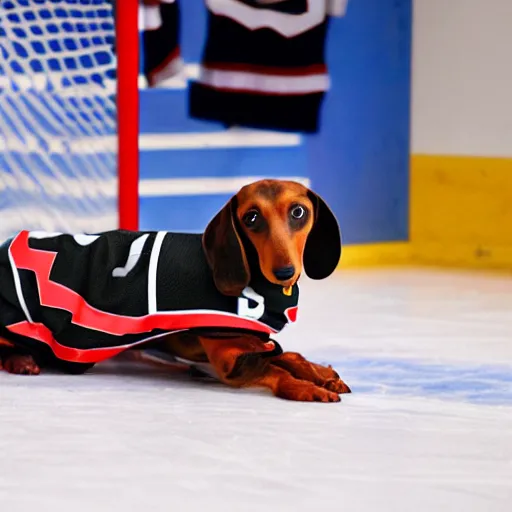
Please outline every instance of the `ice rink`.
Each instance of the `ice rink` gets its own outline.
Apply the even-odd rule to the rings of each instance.
[[[36,378],[0,374],[0,508],[1,512],[206,511],[238,512],[253,511],[390,511],[509,512],[512,508],[512,278],[472,273],[400,269],[343,271],[324,282],[303,282],[298,322],[278,338],[286,350],[298,350],[318,362],[331,362],[354,391],[337,404],[292,403],[274,398],[263,391],[238,391],[137,366],[108,362],[84,376],[42,375]]]

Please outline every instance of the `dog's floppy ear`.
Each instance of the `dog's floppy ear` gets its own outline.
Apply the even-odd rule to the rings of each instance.
[[[308,196],[313,201],[315,217],[313,226],[306,243],[303,257],[304,263],[304,269],[308,277],[317,280],[323,279],[331,275],[338,265],[341,255],[341,237],[339,225],[334,215],[322,198],[312,191],[308,191]]]
[[[209,265],[213,272],[214,283],[221,293],[232,296],[240,296],[243,289],[248,285],[250,278],[249,268],[244,248],[236,228],[235,223],[236,197],[231,199],[209,223],[203,235],[203,247]]]

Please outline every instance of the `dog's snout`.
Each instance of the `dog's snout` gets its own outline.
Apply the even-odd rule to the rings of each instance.
[[[285,281],[293,277],[295,273],[295,269],[294,266],[290,265],[291,266],[287,266],[276,269],[273,270],[273,273],[276,278],[281,281]]]

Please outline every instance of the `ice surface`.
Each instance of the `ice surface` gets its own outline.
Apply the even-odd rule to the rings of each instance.
[[[87,376],[42,375],[37,377],[19,377],[0,373],[0,508],[2,512],[34,511],[185,511],[374,511],[512,511],[512,279],[508,277],[432,271],[395,270],[345,271],[324,282],[303,282],[298,324],[285,331],[279,339],[286,350],[299,350],[317,361],[332,362],[355,392],[338,404],[310,404],[285,402],[260,391],[238,391],[142,367],[111,362],[99,365]]]

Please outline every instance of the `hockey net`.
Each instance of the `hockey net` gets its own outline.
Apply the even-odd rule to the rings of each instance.
[[[117,184],[115,80],[116,63],[114,49],[115,27],[112,6],[107,0],[0,0],[0,242],[22,228],[58,232],[95,232],[117,227]]]

